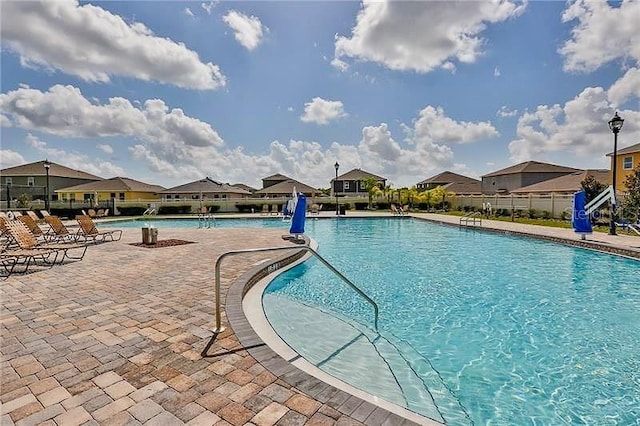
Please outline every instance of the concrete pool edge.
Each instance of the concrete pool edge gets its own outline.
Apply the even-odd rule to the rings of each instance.
[[[376,425],[384,424],[403,425],[420,425],[437,426],[442,424],[431,419],[424,417],[397,405],[390,403],[351,386],[322,371],[302,358],[279,338],[264,316],[261,300],[261,296],[268,283],[277,275],[304,261],[310,255],[301,251],[291,255],[285,255],[273,258],[248,271],[233,283],[228,290],[225,303],[228,322],[234,331],[239,341],[256,360],[280,379],[291,385],[296,387],[322,403],[326,403],[342,413],[348,415],[365,424]],[[249,313],[245,312],[245,296],[248,309]],[[252,322],[257,325],[258,331],[254,329]]]

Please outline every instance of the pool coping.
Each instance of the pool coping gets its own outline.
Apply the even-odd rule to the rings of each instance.
[[[340,412],[368,425],[390,424],[395,425],[438,425],[442,424],[435,421],[408,411],[426,421],[421,421],[416,417],[414,421],[383,408],[371,398],[362,398],[317,378],[300,368],[300,363],[294,364],[286,360],[267,345],[254,329],[247,318],[243,306],[243,299],[252,287],[264,280],[271,280],[272,276],[283,272],[287,267],[303,260],[305,252],[301,250],[296,253],[278,256],[249,270],[232,283],[226,294],[225,307],[228,322],[243,347],[259,362],[268,370],[286,383],[303,391],[319,402],[328,404]],[[311,240],[305,235],[306,245],[310,244]],[[258,307],[262,312],[262,305]]]

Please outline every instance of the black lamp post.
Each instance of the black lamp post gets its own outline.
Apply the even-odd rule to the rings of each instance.
[[[625,119],[620,118],[617,111],[614,116],[608,123],[609,127],[614,135],[614,150],[613,155],[612,178],[613,179],[612,183],[613,193],[615,198],[616,192],[617,164],[617,140],[618,134],[622,127]],[[609,235],[616,235],[616,217],[617,199],[616,203],[612,203],[612,210],[611,215]]]
[[[339,166],[339,164],[336,160],[336,163],[334,164],[335,172],[334,189],[334,193],[336,200],[336,214],[338,217],[339,213],[338,195],[337,188],[337,182]]]
[[[51,164],[46,158],[43,164],[46,171],[46,184],[45,205],[45,210],[49,211],[50,209],[49,203],[50,193],[49,168],[50,169]]]

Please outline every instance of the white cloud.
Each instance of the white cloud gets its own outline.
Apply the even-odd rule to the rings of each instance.
[[[413,136],[413,140],[417,143],[455,143],[462,144],[475,142],[479,140],[492,138],[500,135],[490,122],[480,122],[476,123],[461,121],[456,121],[446,116],[442,107],[438,107],[428,106],[420,111],[419,118],[414,122],[414,127],[410,132]]]
[[[177,108],[169,110],[162,100],[154,99],[145,101],[143,107],[137,108],[124,98],[111,98],[105,105],[95,105],[83,96],[79,89],[72,86],[54,85],[46,93],[35,89],[19,89],[0,95],[0,108],[13,119],[16,126],[28,129],[33,129],[61,136],[78,137],[126,136],[139,138],[143,140],[168,145],[208,146],[221,145],[223,141],[210,125],[197,119],[185,116],[182,110]]]
[[[503,118],[516,116],[518,113],[518,109],[510,110],[507,106],[503,106],[497,111],[496,115]]]
[[[259,187],[262,177],[278,172],[317,187],[328,187],[335,161],[339,161],[343,172],[358,167],[386,177],[399,186],[410,186],[432,174],[454,166],[461,171],[465,165],[453,165],[453,151],[446,143],[464,143],[495,135],[496,131],[490,124],[455,121],[445,115],[443,109],[426,106],[410,126],[404,126],[406,133],[401,141],[396,141],[387,125],[367,126],[362,129],[362,137],[357,146],[334,142],[327,148],[314,141],[291,140],[287,142],[271,141],[267,152],[247,153],[241,148],[229,149],[209,124],[188,116],[178,109],[169,110],[161,99],[148,100],[137,106],[122,98],[113,98],[102,104],[95,104],[86,99],[76,87],[56,85],[46,92],[24,88],[0,95],[0,109],[12,118],[17,127],[55,135],[80,138],[120,138],[119,147],[128,145],[127,152],[134,160],[135,169],[124,171],[116,164],[75,152],[59,149],[29,133],[25,142],[34,150],[54,161],[101,176],[123,175],[143,180],[150,170],[156,178],[153,182],[167,186],[180,184],[206,176],[212,176],[224,181],[245,183]],[[99,148],[108,153],[107,144],[98,142]]]
[[[195,17],[194,13],[192,12],[190,8],[188,8],[188,7],[184,9],[184,13],[189,16],[193,18],[194,17]]]
[[[634,97],[640,100],[640,68],[630,68],[623,77],[622,77],[613,84],[608,91],[608,99],[614,108],[624,104],[628,100]]]
[[[218,1],[213,1],[209,2],[205,2],[201,3],[201,7],[210,15],[213,8],[217,5]]]
[[[12,1],[2,2],[1,33],[4,45],[19,55],[23,66],[51,69],[77,76],[87,81],[109,82],[112,75],[122,76],[174,85],[184,88],[199,89],[214,89],[225,85],[225,78],[216,65],[202,62],[197,53],[167,38],[156,36],[142,23],[128,24],[120,17],[92,4],[79,5],[76,0],[58,0],[54,1]]]
[[[113,154],[114,151],[112,146],[108,144],[97,144],[96,147],[100,150],[108,154]]]
[[[593,71],[604,64],[619,58],[631,57],[636,63],[640,62],[640,31],[638,31],[638,23],[640,19],[640,2],[636,1],[625,0],[614,8],[604,1],[579,0],[569,5],[562,15],[562,22],[579,21],[572,31],[572,38],[565,43],[559,51],[565,57],[564,69],[568,71]]]
[[[6,115],[2,114],[0,114],[0,127],[11,127],[12,125],[11,121],[10,120]]]
[[[345,58],[377,62],[393,70],[412,70],[423,74],[439,67],[451,70],[453,62],[472,63],[482,54],[483,41],[481,34],[489,24],[501,22],[519,15],[526,6],[526,2],[522,4],[508,0],[463,2],[413,1],[401,2],[397,1],[363,0],[363,7],[358,15],[356,25],[352,30],[351,37],[337,36],[335,43],[335,61],[341,61]]]
[[[607,100],[607,92],[601,87],[585,89],[573,99],[562,105],[541,105],[533,112],[526,112],[519,118],[517,126],[517,139],[510,142],[509,148],[513,162],[536,160],[548,161],[548,155],[562,151],[583,157],[603,156],[612,150],[612,135],[607,123],[613,115],[614,110]],[[632,143],[623,144],[622,140],[636,142],[640,137],[640,111],[621,110],[620,114],[625,120],[625,126],[620,138],[623,147]]]
[[[329,101],[316,96],[309,102],[305,103],[304,113],[300,117],[302,122],[312,122],[321,125],[327,124],[328,122],[347,116],[344,110],[342,101]]]
[[[0,168],[2,169],[19,165],[26,163],[25,159],[24,159],[20,153],[10,150],[0,150]]]
[[[223,18],[224,22],[234,31],[235,38],[239,43],[250,51],[256,48],[261,42],[265,32],[268,32],[268,28],[264,27],[258,18],[254,16],[247,16],[234,10],[230,10]]]
[[[498,77],[502,74],[501,73],[498,67],[495,67],[494,70],[494,74],[493,72],[494,77]]]
[[[125,171],[120,167],[110,162],[87,156],[87,155],[49,147],[48,143],[29,133],[25,140],[26,144],[40,153],[44,157],[50,160],[74,169],[104,177],[125,176]]]

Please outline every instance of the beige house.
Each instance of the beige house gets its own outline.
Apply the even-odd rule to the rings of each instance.
[[[185,201],[207,201],[225,199],[242,199],[251,196],[251,192],[241,188],[224,183],[218,182],[208,177],[206,178],[164,190],[160,192],[163,200],[170,201],[182,200]]]
[[[517,189],[580,171],[579,169],[541,162],[535,161],[526,161],[482,176],[482,193],[487,195],[498,194],[507,194]]]
[[[482,193],[481,185],[481,181],[462,175],[447,171],[446,171],[426,179],[416,184],[416,189],[421,192],[441,187],[447,191],[460,195],[477,195]]]
[[[320,190],[311,186],[290,178],[281,174],[277,174],[262,179],[263,181],[263,188],[254,192],[255,197],[291,197],[294,187],[298,193],[303,193],[307,196],[313,197],[321,192]]]

